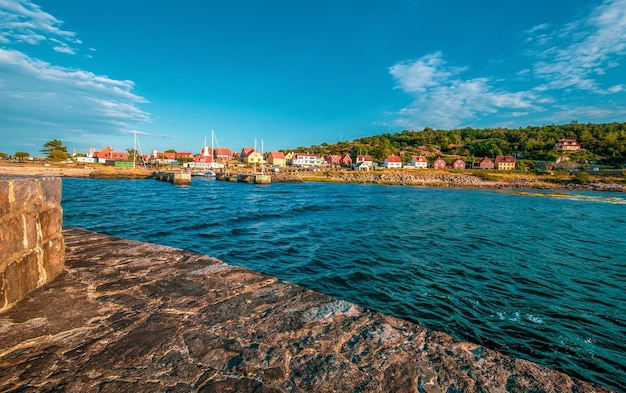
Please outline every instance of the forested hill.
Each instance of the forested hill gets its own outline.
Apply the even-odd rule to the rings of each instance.
[[[504,128],[482,129],[467,128],[450,130],[435,130],[428,127],[422,131],[411,131],[407,130],[397,133],[389,133],[357,139],[351,142],[341,142],[334,144],[323,143],[309,147],[299,147],[296,151],[320,154],[340,154],[348,152],[354,159],[357,154],[369,154],[377,161],[382,161],[387,155],[394,154],[402,155],[405,162],[410,161],[412,155],[420,154],[432,158],[438,156],[460,156],[466,161],[476,161],[485,156],[492,157],[499,155],[512,155],[531,160],[553,160],[563,153],[555,151],[554,146],[558,139],[575,139],[581,144],[581,152],[569,153],[573,159],[600,161],[606,163],[618,164],[626,162],[626,123],[585,124],[573,123],[558,125],[529,126],[525,128],[511,129]]]

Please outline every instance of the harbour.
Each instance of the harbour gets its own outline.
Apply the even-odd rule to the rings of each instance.
[[[610,202],[612,197],[624,199],[623,193],[587,193],[607,200],[557,199],[515,195],[503,190],[472,190],[344,184],[298,183],[276,183],[269,187],[241,187],[225,181],[197,181],[189,187],[173,187],[167,183],[124,180],[112,184],[93,179],[64,179],[64,217],[67,225],[129,238],[176,247],[212,256],[232,265],[242,266],[377,311],[414,322],[493,349],[617,389],[624,384],[625,349],[615,343],[614,337],[625,334],[624,310],[623,267],[618,256],[625,254],[623,204]],[[105,213],[118,217],[132,216],[138,224],[130,229],[123,220],[100,220]],[[84,191],[107,184],[96,199]],[[169,199],[178,201],[176,211],[167,208]]]

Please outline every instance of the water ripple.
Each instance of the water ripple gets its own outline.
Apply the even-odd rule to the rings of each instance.
[[[345,184],[273,184],[269,187],[256,187],[245,184],[195,180],[190,187],[175,187],[165,182],[122,180],[64,179],[63,205],[65,225],[192,250],[219,258],[229,264],[240,265],[373,309],[419,323],[431,329],[442,330],[458,338],[468,340],[578,376],[618,390],[626,384],[626,261],[626,204],[609,202],[624,200],[623,194],[592,194],[555,198],[480,190],[456,190]]]

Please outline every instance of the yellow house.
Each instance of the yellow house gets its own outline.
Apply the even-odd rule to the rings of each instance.
[[[285,154],[285,162],[287,165],[291,165],[293,161],[293,152],[288,152],[286,153]]]
[[[513,156],[496,156],[495,163],[495,169],[498,170],[515,170],[515,157]]]
[[[281,152],[270,152],[268,156],[268,161],[271,165],[279,167],[284,167],[286,164],[285,154]]]
[[[260,152],[254,151],[248,155],[244,158],[244,162],[249,164],[262,163],[264,162],[263,157]]]

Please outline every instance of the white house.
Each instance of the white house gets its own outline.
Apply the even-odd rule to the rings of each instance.
[[[411,162],[405,166],[405,168],[420,169],[426,169],[428,165],[427,157],[423,156],[412,156]]]
[[[402,164],[401,159],[399,156],[394,155],[390,155],[386,157],[383,163],[383,166],[388,169],[395,168],[402,168]]]
[[[292,159],[292,165],[302,167],[321,167],[323,164],[323,158],[314,154],[304,153],[294,153]]]

